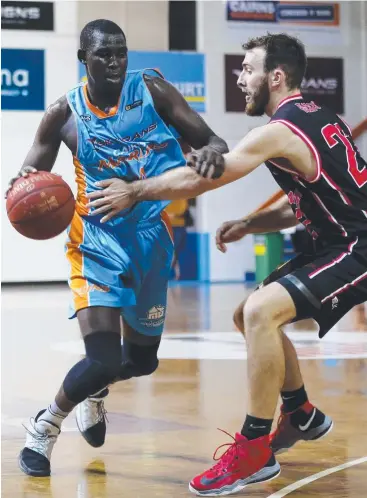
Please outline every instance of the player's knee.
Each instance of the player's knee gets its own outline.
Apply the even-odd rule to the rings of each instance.
[[[148,361],[144,363],[140,361],[140,364],[135,365],[136,369],[136,377],[145,376],[147,376],[153,374],[157,369],[159,365],[159,361],[156,355],[148,359]]]
[[[246,333],[250,333],[252,330],[261,331],[277,330],[278,327],[287,323],[295,316],[294,304],[291,298],[285,289],[276,283],[260,289],[253,293],[248,299],[244,308],[244,320]]]
[[[120,334],[112,332],[97,332],[84,337],[86,353],[86,357],[75,365],[69,372],[64,380],[63,387],[66,397],[71,401],[77,404],[81,402],[88,396],[102,389],[113,382],[119,376],[122,358],[121,349],[121,341]]]
[[[155,344],[147,345],[138,345],[124,338],[123,353],[124,359],[120,375],[121,380],[127,379],[133,377],[138,377],[150,375],[157,370],[159,363],[157,353],[160,342],[160,337]]]
[[[101,375],[106,383],[105,385],[107,385],[113,382],[119,375],[121,364],[120,362],[116,362],[109,364],[105,363],[101,363]]]
[[[106,383],[106,385],[112,382],[119,374],[122,361],[121,342],[121,335],[114,332],[95,332],[95,333],[88,335],[84,338],[86,352],[86,356],[93,362],[97,363],[99,366],[100,375]]]
[[[244,334],[244,303],[242,302],[236,309],[233,316],[233,321],[238,330],[243,334]]]
[[[262,291],[260,290],[251,295],[248,299],[244,307],[244,321],[245,327],[248,332],[254,329],[266,327],[272,319],[269,304],[269,299],[267,295],[264,295]]]

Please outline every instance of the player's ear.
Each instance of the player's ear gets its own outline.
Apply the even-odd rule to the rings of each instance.
[[[270,84],[274,87],[277,87],[285,77],[285,76],[284,72],[280,69],[276,68],[278,69],[273,70],[271,74]]]
[[[82,64],[86,64],[86,54],[85,50],[79,49],[77,53],[78,59]]]

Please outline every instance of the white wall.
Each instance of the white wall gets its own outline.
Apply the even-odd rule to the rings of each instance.
[[[149,50],[151,51],[168,50],[169,42],[168,17],[168,0],[161,0],[159,1],[82,1],[78,2],[78,28],[80,32],[84,25],[94,19],[105,18],[112,20],[121,26],[125,33],[128,43],[129,50]]]
[[[232,145],[242,138],[250,129],[266,122],[267,118],[251,118],[238,113],[225,113],[225,99],[224,54],[242,54],[241,44],[251,36],[259,36],[261,32],[252,33],[247,26],[242,29],[230,30],[227,25],[225,11],[225,1],[198,1],[197,9],[198,15],[197,33],[198,37],[198,51],[206,53],[207,63],[206,72],[207,82],[208,110],[205,117],[216,132]],[[245,271],[253,271],[255,265],[252,247],[252,237],[247,237],[243,240],[230,246],[229,251],[224,255],[216,250],[214,240],[216,228],[224,221],[242,217],[258,206],[273,192],[278,189],[276,184],[264,166],[248,177],[224,188],[210,193],[200,198],[200,230],[209,232],[211,237],[210,250],[210,272],[211,280],[242,280]],[[362,2],[341,2],[341,32],[340,43],[336,43],[337,37],[331,40],[329,45],[319,46],[319,36],[309,37],[305,40],[308,56],[343,56],[345,63],[345,101],[346,109],[345,116],[350,125],[354,126],[367,116],[366,90],[366,31],[366,8]],[[317,44],[311,45],[312,39]]]
[[[45,92],[46,106],[50,104],[56,100],[77,83],[77,66],[76,61],[77,41],[76,4],[72,2],[55,2],[55,32],[20,31],[2,30],[2,48],[23,48],[45,49]],[[6,215],[5,203],[2,199],[2,281],[33,281],[53,279],[58,280],[67,279],[67,267],[64,258],[64,234],[47,241],[33,241],[22,236],[16,232],[10,224]],[[19,170],[32,143],[37,128],[43,114],[42,112],[11,111],[2,111],[1,153],[2,165],[1,171],[3,190],[11,177]],[[70,154],[63,145],[55,167],[56,172],[60,173],[70,185],[74,184],[73,167]]]
[[[110,19],[120,24],[127,36],[129,48],[135,50],[168,50],[168,1],[151,2],[80,1],[55,1],[55,32],[18,31],[2,30],[2,48],[26,48],[45,49],[45,79],[46,107],[78,83],[77,52],[80,31],[88,21],[98,18]],[[68,278],[68,268],[64,255],[65,233],[49,241],[33,241],[18,234],[8,221],[4,200],[2,200],[2,212],[1,216],[2,228],[2,282],[45,281],[61,281]],[[32,143],[43,112],[3,111],[1,140],[2,144],[2,180],[3,190],[11,177],[18,171]],[[63,144],[53,170],[62,175],[75,191],[74,170],[70,153]]]

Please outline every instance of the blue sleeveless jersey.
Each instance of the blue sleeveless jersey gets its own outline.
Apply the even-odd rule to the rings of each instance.
[[[94,185],[97,181],[117,177],[129,182],[159,175],[170,169],[185,165],[186,161],[174,134],[157,113],[152,97],[145,83],[143,75],[161,76],[154,69],[127,71],[119,103],[107,114],[96,107],[89,101],[85,84],[80,85],[67,93],[68,102],[76,121],[78,146],[74,161],[78,190],[76,208],[78,214],[98,225],[102,216],[93,215],[93,211],[86,207],[88,200],[85,194],[99,189]],[[107,223],[112,226],[127,222],[136,223],[142,221],[148,221],[158,217],[170,201],[142,201],[123,211]]]

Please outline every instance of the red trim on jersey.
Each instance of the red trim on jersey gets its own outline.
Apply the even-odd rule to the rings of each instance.
[[[296,170],[291,170],[287,168],[280,165],[273,160],[268,160],[265,162],[269,162],[271,163],[275,166],[282,170],[291,174],[294,176],[298,176],[301,174],[295,171]]]
[[[326,173],[324,169],[321,174],[321,175],[331,187],[339,193],[339,195],[345,204],[350,205],[352,205],[352,203],[348,197],[342,190],[327,173]]]
[[[352,137],[352,132],[350,127],[346,121],[339,115],[338,114],[338,118],[344,123],[348,130],[351,137]]]
[[[319,180],[321,174],[322,168],[322,163],[320,155],[317,149],[313,143],[307,135],[299,128],[295,125],[289,121],[282,119],[276,119],[272,121],[271,120],[270,124],[275,123],[282,123],[290,129],[304,141],[309,148],[313,154],[315,158],[317,166],[317,172],[315,177],[311,179],[305,178],[308,183],[313,183]]]
[[[313,195],[317,202],[323,210],[327,213],[329,221],[330,221],[338,226],[341,231],[343,236],[347,238],[348,234],[345,229],[334,217],[321,200],[319,196],[315,193],[311,191],[312,196]]]
[[[348,196],[344,193],[341,189],[327,174],[323,169],[321,175],[326,181],[330,186],[336,190],[343,201],[346,205],[352,205],[352,203]],[[361,210],[361,211],[366,218],[367,218],[367,211]]]
[[[303,97],[300,93],[298,94],[294,94],[296,95],[285,97],[287,98],[282,99],[278,105],[276,110],[277,110],[282,106],[285,104],[294,100],[303,99]]]
[[[334,259],[329,263],[317,269],[307,276],[311,279],[318,275],[327,269],[334,266],[338,263],[342,261],[344,258],[352,253],[354,246],[358,241],[358,236],[355,241],[349,244],[347,252],[345,252],[341,253],[338,257]]]
[[[337,295],[343,292],[349,288],[350,286],[354,285],[354,286],[358,284],[358,283],[366,278],[367,278],[367,272],[365,272],[351,282],[341,287],[328,296],[323,299],[322,300],[321,302],[323,303],[328,300]]]

